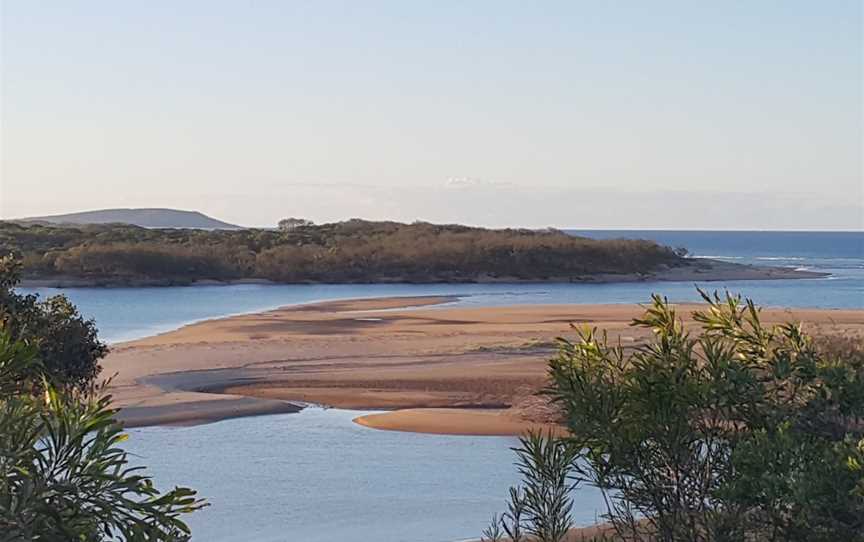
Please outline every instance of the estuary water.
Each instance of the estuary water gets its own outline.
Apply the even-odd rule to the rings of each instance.
[[[516,482],[512,438],[423,435],[372,430],[350,422],[363,412],[311,409],[295,414],[243,418],[192,427],[154,427],[133,429],[127,448],[151,470],[159,487],[194,486],[213,506],[190,517],[194,541],[306,541],[442,542],[477,538],[492,514],[503,510],[508,487]],[[376,285],[253,285],[102,289],[84,288],[27,290],[41,295],[66,294],[86,316],[94,318],[104,339],[115,342],[166,331],[193,321],[323,300],[387,296],[455,295],[460,305],[487,306],[548,303],[630,303],[647,301],[654,291],[674,301],[699,300],[693,283],[646,282],[614,284]],[[742,293],[763,305],[836,308],[864,308],[864,233],[667,232],[586,231],[577,233],[598,238],[637,237],[688,248],[693,257],[709,257],[754,264],[788,266],[831,273],[827,279],[713,282],[699,286]],[[576,524],[592,524],[602,511],[602,501],[595,489],[581,488],[574,493]]]
[[[127,447],[164,488],[182,484],[196,488],[213,506],[188,517],[195,542],[331,542],[354,541],[385,542],[449,542],[479,537],[492,515],[504,511],[508,488],[518,482],[510,447],[517,444],[516,438],[448,436],[379,431],[354,424],[352,419],[368,412],[310,408],[299,413],[236,419],[192,427],[155,427],[131,429]],[[578,525],[592,525],[602,512],[602,498],[596,489],[585,487],[574,492],[574,519]]]

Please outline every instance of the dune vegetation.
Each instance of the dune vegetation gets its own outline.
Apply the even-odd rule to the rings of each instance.
[[[810,337],[798,323],[766,326],[755,303],[728,294],[724,297],[703,295],[707,306],[693,314],[701,329],[688,331],[672,306],[658,295],[634,325],[652,330],[653,340],[629,352],[593,328],[579,328],[576,341],[561,339],[557,355],[549,361],[549,395],[561,407],[562,421],[570,433],[565,437],[534,434],[522,439],[515,450],[523,484],[511,490],[507,513],[494,517],[483,538],[485,542],[512,541],[562,542],[572,522],[569,490],[589,485],[602,491],[606,505],[607,532],[593,540],[678,542],[771,541],[807,542],[864,541],[864,347],[857,337]]]
[[[148,229],[123,224],[75,226],[28,225],[0,221],[0,253],[11,253],[22,260],[25,279],[67,277],[108,284],[158,283],[163,284],[186,284],[200,280],[264,279],[285,283],[320,282],[464,282],[506,280],[589,280],[598,276],[648,273],[684,263],[675,250],[644,240],[596,240],[572,236],[558,230],[492,229],[422,223],[371,222],[356,219],[319,226],[306,222],[279,229],[248,229],[232,231],[215,231],[184,229]]]

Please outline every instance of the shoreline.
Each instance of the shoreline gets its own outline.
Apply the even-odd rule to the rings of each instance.
[[[103,375],[118,374],[109,390],[128,426],[206,423],[228,418],[299,410],[305,402],[341,408],[390,411],[362,417],[356,423],[379,429],[452,434],[514,435],[528,428],[549,427],[550,413],[534,392],[545,384],[546,360],[552,352],[554,337],[570,335],[571,321],[604,328],[630,348],[646,337],[628,324],[642,309],[636,305],[524,305],[504,307],[440,307],[452,297],[424,296],[331,301],[286,307],[264,312],[202,321],[167,333],[115,345],[103,364]],[[832,309],[767,309],[762,312],[767,323],[799,319],[824,331],[864,334],[864,310]],[[697,304],[678,305],[684,319]]]
[[[159,279],[139,278],[131,279],[89,278],[68,276],[46,277],[24,277],[19,286],[27,288],[100,288],[225,286],[249,284],[262,285],[390,284],[546,284],[565,283],[602,284],[644,282],[674,282],[683,281],[710,282],[736,280],[773,280],[826,278],[830,273],[783,267],[761,266],[729,262],[715,259],[694,257],[687,259],[685,265],[641,273],[615,274],[601,273],[575,276],[522,279],[515,277],[501,277],[481,276],[457,280],[442,280],[431,277],[427,280],[363,280],[344,282],[306,281],[291,283],[277,282],[261,278],[246,278],[227,280],[205,279]]]

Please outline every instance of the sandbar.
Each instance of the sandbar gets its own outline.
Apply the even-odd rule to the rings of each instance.
[[[529,305],[498,307],[471,307],[447,305],[453,297],[408,297],[338,301],[288,307],[266,312],[205,321],[159,335],[116,345],[103,363],[103,376],[116,374],[110,389],[128,425],[203,423],[231,417],[293,411],[310,402],[346,409],[391,411],[357,419],[364,426],[391,430],[480,435],[517,434],[555,421],[545,399],[536,393],[545,386],[546,361],[554,353],[556,337],[575,337],[570,324],[599,327],[628,348],[646,340],[646,331],[629,325],[643,311],[639,305]],[[864,310],[764,309],[762,318],[768,323],[802,321],[813,332],[864,335]],[[700,305],[678,305],[679,313],[691,326],[690,313]]]

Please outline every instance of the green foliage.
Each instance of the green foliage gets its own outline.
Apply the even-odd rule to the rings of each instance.
[[[171,541],[188,539],[188,528],[178,517],[204,506],[191,490],[182,487],[163,494],[156,490],[150,478],[142,474],[140,467],[129,467],[127,455],[119,446],[126,438],[114,417],[109,398],[92,387],[99,370],[98,361],[106,352],[106,346],[98,340],[94,323],[83,319],[66,297],[58,296],[40,302],[37,297],[18,294],[14,289],[20,277],[20,264],[10,257],[0,258],[0,542],[40,540],[92,542],[106,540],[147,541]]]
[[[572,525],[572,501],[569,495],[575,486],[571,479],[575,456],[574,451],[565,440],[554,438],[551,434],[545,436],[539,433],[532,432],[520,438],[520,445],[513,449],[517,456],[517,467],[522,479],[522,486],[510,489],[508,511],[500,517],[494,516],[492,524],[484,531],[484,536],[491,541],[503,539],[502,529],[510,542],[533,540],[540,542],[561,542]]]
[[[683,262],[673,250],[648,241],[618,240],[597,240],[575,237],[553,230],[491,230],[454,225],[410,224],[356,220],[320,225],[297,219],[283,223],[280,230],[217,230],[149,229],[117,224],[73,227],[26,225],[0,221],[0,252],[13,252],[22,259],[28,278],[72,277],[105,284],[186,284],[199,279],[231,280],[245,278],[261,278],[281,282],[417,282],[472,281],[487,279],[540,280],[571,280],[604,273],[644,273]]]
[[[526,514],[526,531],[540,542],[560,542],[572,525],[570,493],[575,485],[569,480],[575,457],[573,450],[566,441],[554,438],[551,434],[545,437],[539,433],[530,433],[520,439],[520,446],[514,449],[517,455],[517,467],[523,481],[521,498]]]
[[[575,480],[600,487],[608,502],[608,517],[621,537],[631,540],[695,541],[772,540],[797,541],[864,540],[864,496],[861,491],[860,445],[864,416],[864,356],[837,357],[836,351],[819,347],[795,324],[765,327],[754,304],[732,296],[704,296],[709,308],[694,314],[702,332],[692,337],[666,301],[656,295],[644,316],[633,324],[653,330],[653,340],[629,353],[592,329],[581,329],[576,343],[561,339],[558,356],[550,361],[551,394],[562,405],[578,460],[574,463]]]
[[[127,453],[118,446],[127,438],[114,418],[115,411],[110,406],[110,397],[54,388],[46,381],[42,383],[44,397],[31,395],[31,386],[21,385],[39,371],[38,349],[15,340],[0,326],[0,437],[0,542],[11,542],[43,540],[92,542],[110,540],[167,542],[188,539],[189,529],[179,517],[205,506],[189,488],[178,488],[161,494],[139,467],[129,467]]]
[[[852,477],[857,480],[853,494],[858,496],[864,498],[864,438],[862,438],[849,452],[846,462],[846,465]]]
[[[504,535],[501,525],[501,520],[497,514],[492,517],[489,525],[483,530],[480,542],[502,542]]]
[[[0,257],[0,325],[14,338],[36,345],[44,374],[55,384],[83,389],[92,384],[100,370],[98,362],[107,352],[107,346],[99,340],[94,322],[83,318],[72,303],[63,296],[55,296],[41,302],[36,295],[21,295],[14,290],[20,279],[21,264],[11,256]]]
[[[35,349],[31,346],[19,341],[13,341],[5,331],[0,334],[0,398],[9,397],[29,391],[29,383],[38,376],[42,367],[36,358]]]
[[[527,503],[524,489],[520,487],[511,487],[509,490],[508,510],[502,515],[500,522],[504,531],[511,542],[522,542],[524,538],[523,528],[527,519],[527,514],[526,507]]]

